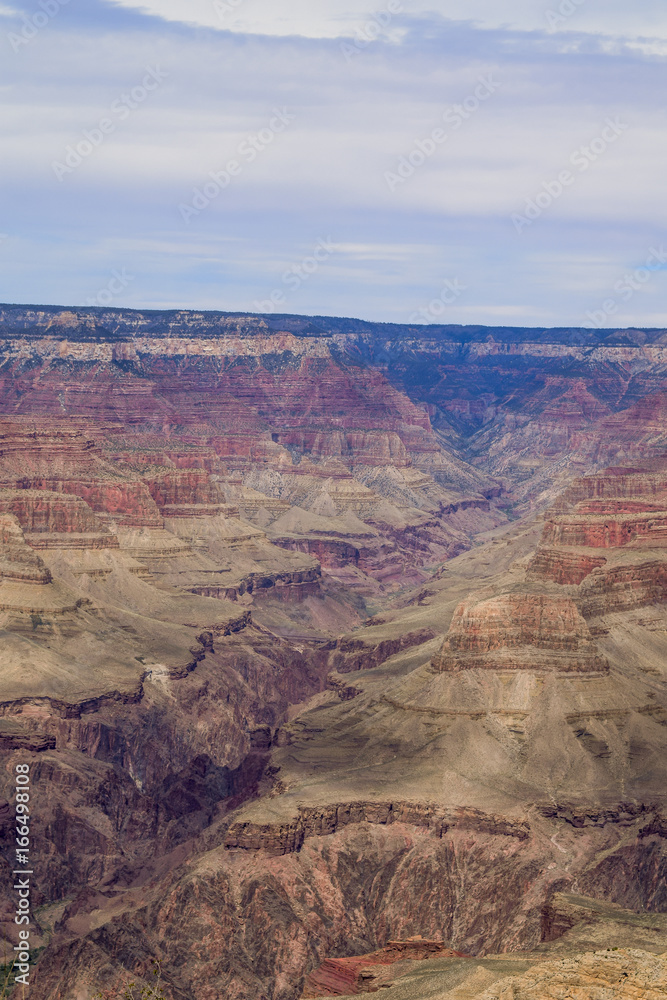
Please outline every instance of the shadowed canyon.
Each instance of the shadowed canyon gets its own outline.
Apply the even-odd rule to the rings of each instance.
[[[394,326],[343,319],[0,305],[0,825],[3,831],[0,926],[6,955],[16,944],[12,786],[16,763],[30,763],[34,948],[30,1000],[90,1000],[98,991],[149,980],[157,959],[167,1000],[281,1000],[382,991],[389,1000],[536,1000],[547,997],[661,997],[667,985],[667,331]]]

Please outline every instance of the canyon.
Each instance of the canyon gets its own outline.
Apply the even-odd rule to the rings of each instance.
[[[394,326],[342,319],[0,305],[0,828],[0,930],[6,954],[15,945],[12,782],[16,763],[30,764],[34,880],[32,1000],[90,1000],[98,992],[147,981],[157,959],[167,1000],[282,1000],[380,991],[397,1000],[568,996],[657,996],[665,989],[667,941],[667,331]]]

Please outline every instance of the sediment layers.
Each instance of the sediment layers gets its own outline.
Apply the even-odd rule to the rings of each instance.
[[[551,595],[528,593],[513,593],[483,600],[465,601],[456,609],[449,632],[441,651],[432,661],[435,671],[450,672],[473,669],[552,670],[567,672],[597,672],[608,669],[607,661],[598,652],[585,620],[572,599]]]
[[[324,983],[391,943],[392,956],[434,955],[428,943],[475,956],[470,995],[482,995],[517,958],[507,953],[570,941],[582,922],[555,897],[567,886],[644,911],[665,910],[665,807],[667,614],[665,604],[667,351],[660,332],[533,331],[398,327],[309,318],[0,307],[0,753],[0,826],[8,819],[12,766],[29,755],[33,770],[38,963],[32,988],[33,1000],[90,1000],[96,991],[144,981],[152,957],[160,959],[167,997],[297,1000],[307,975],[324,968]],[[14,942],[10,871],[3,859],[3,937]],[[553,983],[579,988],[592,971],[552,969]],[[640,984],[643,964],[625,956],[623,968]],[[548,978],[511,986],[539,991]]]
[[[478,810],[443,811],[436,806],[396,802],[352,802],[322,809],[302,808],[298,819],[285,825],[242,823],[231,826],[224,841],[227,849],[263,850],[276,856],[299,851],[307,837],[331,835],[349,824],[366,823],[376,825],[400,823],[429,830],[440,839],[451,828],[487,833],[497,836],[507,836],[525,840],[531,831],[525,822],[510,821],[502,817],[487,815]]]

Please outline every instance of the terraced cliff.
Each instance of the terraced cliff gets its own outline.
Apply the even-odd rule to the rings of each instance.
[[[34,790],[35,920],[40,953],[32,991],[33,1000],[81,1000],[145,976],[157,957],[169,999],[293,1000],[319,985],[386,986],[371,957],[390,952],[409,962],[476,962],[446,982],[534,997],[549,980],[562,991],[595,978],[586,952],[544,957],[540,949],[571,912],[562,891],[653,913],[665,910],[667,661],[667,333],[661,331],[591,332],[376,325],[347,320],[4,306],[0,321],[0,826],[9,834],[12,765],[29,760]],[[9,947],[14,940],[10,855],[2,860],[0,930]],[[662,969],[628,951],[619,964],[639,989]],[[605,990],[618,969],[597,962],[595,988]],[[389,995],[419,997],[409,976],[389,989]],[[625,931],[617,947],[646,944]]]

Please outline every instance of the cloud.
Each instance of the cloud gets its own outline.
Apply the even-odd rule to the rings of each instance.
[[[379,8],[375,0],[363,0],[353,7],[339,0],[320,0],[314,5],[311,0],[292,0],[288,3],[277,4],[272,0],[109,0],[117,5],[166,20],[236,32],[280,36],[296,35],[313,38],[335,38],[353,35],[356,29],[367,21]],[[395,1],[391,6],[403,6]]]
[[[431,18],[435,15],[453,21],[466,21],[485,29],[509,28],[527,31],[568,30],[630,38],[643,37],[667,40],[667,11],[661,6],[645,1],[640,12],[624,0],[549,0],[542,4],[528,3],[524,0],[464,0],[401,0],[399,16]],[[335,38],[349,36],[377,13],[389,9],[388,0],[356,0],[353,5],[347,0],[295,0],[279,3],[274,0],[109,0],[110,3],[167,20],[230,31],[281,36],[290,35],[317,38]]]
[[[547,30],[533,4],[447,3],[451,21],[417,3],[404,4],[399,37],[359,47],[349,60],[341,44],[378,3],[355,9],[334,0],[300,6],[245,0],[235,9],[257,32],[227,31],[201,21],[214,5],[160,0],[160,17],[144,15],[149,2],[68,4],[16,54],[5,45],[0,72],[0,170],[13,195],[0,216],[0,230],[11,235],[0,244],[0,299],[82,303],[108,282],[112,269],[126,267],[134,277],[117,304],[247,309],[279,285],[285,269],[311,252],[318,239],[331,236],[340,248],[288,303],[294,312],[334,313],[403,321],[438,294],[444,280],[459,280],[468,287],[447,312],[448,321],[520,317],[524,323],[578,323],[667,231],[661,166],[667,152],[663,99],[664,61],[658,52],[663,24],[651,3],[638,1],[633,8],[633,39],[611,36],[625,15],[620,4],[585,0],[561,32]],[[616,116],[628,125],[519,235],[510,219],[553,185],[579,149],[592,146]],[[640,325],[642,310],[655,321],[667,276],[663,272],[628,303],[628,321]],[[139,85],[151,65],[164,69],[166,80],[123,118],[109,110]],[[59,181],[51,166],[94,135],[106,116],[115,128]],[[295,116],[288,128],[265,137],[276,108]],[[220,192],[210,187],[232,161],[240,167]],[[498,82],[490,99],[474,102],[481,78]],[[179,205],[203,205],[185,225]],[[254,137],[260,145],[254,158],[242,151]],[[406,175],[391,189],[386,173]],[[433,144],[435,128],[447,133],[446,141]],[[498,26],[498,8],[511,26]]]

